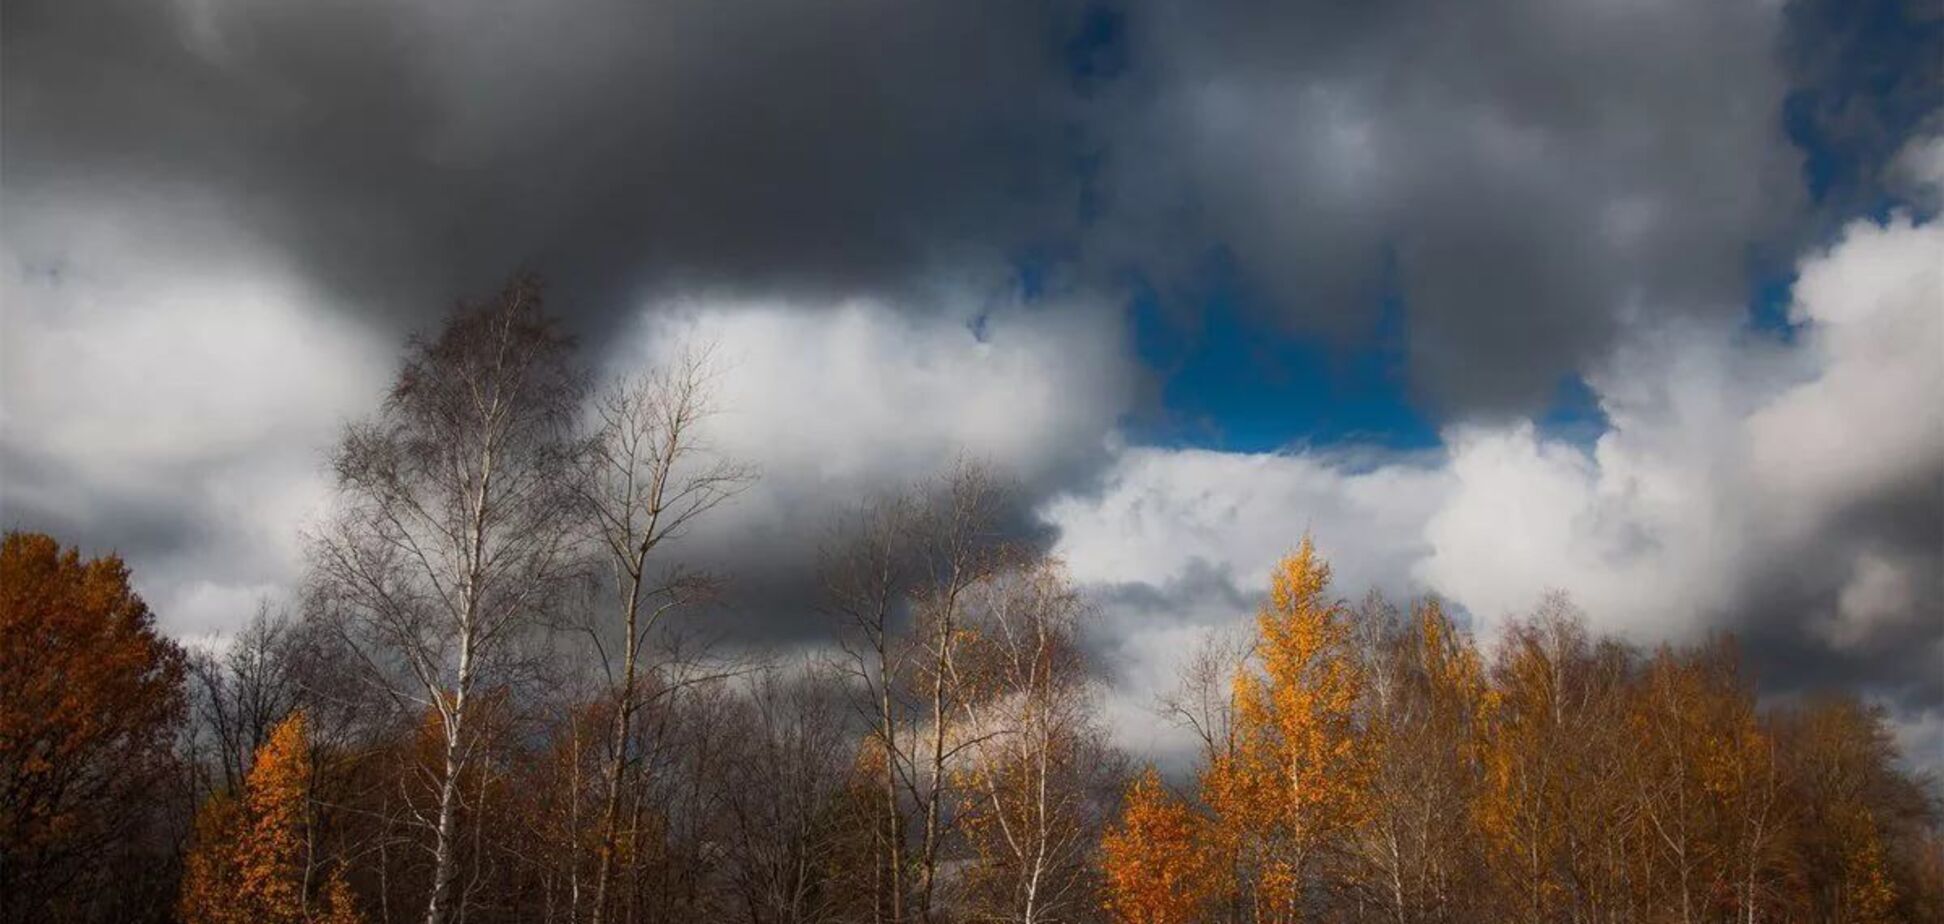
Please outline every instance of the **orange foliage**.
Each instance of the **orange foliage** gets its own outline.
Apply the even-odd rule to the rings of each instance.
[[[99,854],[149,813],[155,787],[172,764],[171,737],[185,713],[184,658],[178,646],[156,633],[152,613],[130,587],[128,568],[114,555],[86,561],[43,534],[8,532],[0,549],[0,720],[0,856],[0,911],[15,901],[28,908],[54,901],[51,889],[99,866]]]
[[[1128,788],[1120,822],[1104,835],[1101,846],[1105,884],[1105,904],[1116,920],[1132,924],[1182,924],[1199,920],[1217,882],[1218,866],[1207,851],[1204,824],[1192,810],[1166,792],[1157,772],[1150,768]]]
[[[1264,915],[1292,919],[1299,916],[1303,896],[1321,850],[1347,836],[1370,811],[1369,781],[1375,757],[1359,739],[1355,718],[1363,684],[1362,671],[1351,651],[1344,609],[1326,596],[1331,572],[1307,536],[1298,550],[1281,561],[1274,572],[1269,603],[1258,616],[1260,676],[1250,670],[1239,673],[1234,682],[1235,748],[1214,761],[1204,777],[1204,792],[1219,821],[1220,833],[1255,877],[1254,899]]]
[[[322,915],[313,916],[311,897],[306,894],[306,870],[311,859],[309,803],[312,782],[307,721],[301,710],[282,721],[255,755],[239,810],[236,800],[220,795],[212,798],[199,813],[195,844],[187,858],[179,908],[184,924],[298,924],[315,919],[337,924],[355,924],[361,920],[339,866],[322,889]]]
[[[192,847],[184,859],[184,872],[178,906],[179,917],[186,924],[242,924],[242,915],[235,902],[240,880],[234,849],[242,819],[236,800],[225,794],[218,794],[206,800],[197,813]]]
[[[324,914],[317,919],[318,924],[366,924],[367,919],[357,907],[348,883],[344,878],[342,865],[333,869],[324,888]]]
[[[310,780],[307,722],[300,711],[283,721],[259,750],[246,784],[246,817],[250,826],[240,842],[237,863],[240,875],[239,902],[253,910],[255,919],[267,922],[295,922],[304,920],[303,874],[307,848],[304,836]]]

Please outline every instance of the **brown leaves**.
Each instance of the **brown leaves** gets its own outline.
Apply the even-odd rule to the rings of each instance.
[[[130,587],[128,570],[116,555],[84,561],[75,549],[62,550],[53,538],[40,534],[9,532],[0,548],[0,719],[0,856],[0,907],[54,900],[47,890],[99,866],[92,857],[149,815],[158,783],[172,764],[171,737],[185,713],[183,656],[177,645],[156,633],[150,611]]]

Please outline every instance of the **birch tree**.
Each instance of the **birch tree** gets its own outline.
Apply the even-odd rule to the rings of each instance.
[[[629,749],[636,712],[643,705],[641,675],[649,666],[649,642],[667,614],[709,592],[711,580],[676,563],[655,562],[697,519],[741,491],[753,479],[753,470],[721,456],[704,441],[701,426],[715,412],[709,390],[712,376],[709,350],[689,349],[669,367],[612,386],[595,401],[596,433],[583,449],[576,485],[615,592],[614,625],[589,625],[613,701],[591,920],[601,924],[607,911],[624,783],[637,764]],[[609,650],[618,633],[619,651]]]
[[[964,654],[951,665],[964,719],[959,734],[972,745],[962,773],[962,827],[981,862],[974,876],[987,919],[1025,923],[1072,919],[1092,896],[1088,854],[1102,826],[1100,792],[1114,787],[1117,766],[1095,714],[1088,666],[1079,643],[1079,630],[1088,608],[1058,561],[1041,559],[1025,561],[967,589]]]
[[[891,496],[864,503],[842,533],[824,547],[821,564],[825,609],[837,624],[842,657],[838,662],[854,690],[856,709],[866,719],[867,739],[862,763],[871,775],[876,810],[867,813],[872,829],[872,920],[877,924],[901,924],[905,918],[907,820],[900,795],[907,772],[909,743],[904,734],[908,709],[903,686],[910,649],[895,623],[910,588],[911,570],[903,541],[911,514],[909,497]]]
[[[924,491],[916,508],[909,538],[917,564],[919,582],[915,603],[924,705],[925,736],[915,771],[906,775],[922,824],[917,863],[917,911],[920,922],[933,921],[941,852],[950,832],[951,819],[945,814],[951,800],[950,782],[955,761],[981,738],[957,734],[960,688],[954,681],[955,661],[966,638],[961,631],[966,590],[995,574],[1008,560],[1008,550],[996,528],[1005,492],[989,470],[978,464],[962,462],[945,478]]]
[[[1341,847],[1370,812],[1369,780],[1374,763],[1357,725],[1357,706],[1365,678],[1350,646],[1344,607],[1328,596],[1331,571],[1306,537],[1297,551],[1281,560],[1272,574],[1270,596],[1257,618],[1256,667],[1239,673],[1234,681],[1235,754],[1216,760],[1204,774],[1204,793],[1221,824],[1221,834],[1237,847],[1250,877],[1245,889],[1258,921],[1301,921],[1329,855]]]
[[[317,589],[363,660],[402,708],[434,714],[442,753],[426,775],[437,805],[433,816],[415,819],[431,833],[431,881],[425,901],[426,924],[445,924],[455,914],[463,778],[482,747],[484,686],[506,676],[525,628],[549,607],[571,568],[569,428],[582,391],[570,343],[543,309],[538,284],[518,278],[491,301],[457,307],[435,338],[413,340],[392,390],[375,418],[348,426],[332,462],[341,501],[337,518],[315,543]]]

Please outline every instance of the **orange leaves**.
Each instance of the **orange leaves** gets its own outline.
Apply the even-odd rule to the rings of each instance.
[[[0,892],[29,906],[55,897],[44,892],[98,867],[93,855],[149,816],[153,787],[172,764],[171,738],[185,711],[183,656],[178,646],[156,633],[151,612],[130,587],[128,570],[115,555],[86,561],[43,534],[8,532],[0,549],[0,722],[0,855]]]
[[[1230,754],[1218,756],[1204,775],[1204,794],[1218,821],[1218,834],[1253,875],[1259,899],[1294,914],[1320,851],[1344,838],[1370,810],[1369,780],[1374,763],[1371,744],[1361,738],[1356,716],[1364,675],[1350,647],[1347,614],[1341,605],[1328,597],[1330,570],[1307,537],[1296,552],[1281,561],[1273,574],[1269,603],[1258,616],[1256,656],[1261,671],[1239,671],[1233,686],[1235,746]]]
[[[303,868],[307,848],[304,836],[310,778],[307,725],[304,715],[299,711],[283,721],[259,750],[246,784],[245,813],[249,827],[239,845],[236,862],[240,875],[238,901],[253,909],[258,921],[303,921]]]
[[[235,905],[239,877],[233,849],[242,821],[237,801],[225,794],[217,794],[205,801],[197,813],[192,847],[184,859],[184,872],[178,905],[179,918],[187,924],[242,924],[241,915]]]
[[[198,814],[195,843],[185,861],[185,874],[178,908],[185,924],[295,924],[316,919],[334,924],[358,924],[362,921],[340,869],[335,870],[323,888],[322,907],[315,910],[306,890],[306,869],[311,861],[309,803],[312,781],[307,720],[300,710],[279,724],[255,756],[240,804],[225,794],[212,797]]]
[[[1219,867],[1210,853],[1207,826],[1191,809],[1168,793],[1152,767],[1128,787],[1120,821],[1104,835],[1101,847],[1106,891],[1104,903],[1115,919],[1130,924],[1184,924],[1199,920],[1219,880]]]
[[[343,874],[343,866],[334,867],[323,890],[324,913],[316,919],[319,924],[366,924],[367,919],[357,907],[355,899]]]

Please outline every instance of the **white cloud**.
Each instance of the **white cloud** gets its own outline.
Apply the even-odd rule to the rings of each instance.
[[[5,339],[0,345],[0,445],[3,450],[6,525],[45,528],[92,551],[118,550],[131,560],[137,585],[168,630],[186,634],[222,631],[246,619],[258,595],[294,584],[300,568],[299,528],[325,498],[324,454],[340,421],[370,407],[389,377],[392,347],[331,311],[219,215],[183,202],[122,201],[112,210],[65,198],[58,203],[10,197],[5,251],[0,252],[0,295],[5,301]]]
[[[809,526],[834,506],[941,471],[960,455],[983,460],[1031,486],[1099,457],[1129,394],[1133,373],[1118,312],[1091,305],[1032,306],[1009,303],[977,309],[912,312],[874,301],[854,301],[832,306],[690,301],[644,316],[639,348],[617,353],[618,368],[662,363],[685,344],[711,344],[718,370],[715,399],[722,412],[710,423],[710,440],[723,452],[759,466],[762,478],[712,532],[726,533],[787,515]]]
[[[1944,549],[1911,549],[1909,538],[1856,512],[1904,495],[1929,505],[1944,463],[1944,227],[1899,215],[1884,223],[1856,222],[1829,246],[1802,259],[1790,317],[1799,327],[1791,344],[1721,325],[1669,321],[1636,328],[1588,379],[1609,422],[1592,446],[1546,436],[1529,423],[1448,430],[1441,459],[1358,465],[1327,454],[1239,455],[1196,450],[1128,449],[1119,454],[1096,492],[1055,499],[1041,513],[1062,530],[1059,550],[1107,599],[1126,673],[1146,691],[1166,684],[1186,651],[1181,628],[1242,620],[1272,561],[1311,529],[1337,569],[1339,592],[1351,597],[1374,585],[1392,593],[1434,592],[1463,607],[1485,638],[1553,587],[1571,592],[1597,630],[1645,642],[1685,639],[1752,619],[1795,621],[1772,629],[1840,655],[1918,644],[1944,653],[1939,580]],[[1190,609],[1183,580],[1194,569],[1224,576],[1237,592],[1222,617]],[[1751,612],[1779,572],[1814,612]],[[1884,694],[1923,678],[1876,677]]]
[[[1359,471],[1348,459],[1319,456],[1138,448],[1122,451],[1096,496],[1065,496],[1050,503],[1043,513],[1062,530],[1058,550],[1080,581],[1105,584],[1144,583],[1158,586],[1184,577],[1196,562],[1218,566],[1247,588],[1262,585],[1276,559],[1312,531],[1339,564],[1339,582],[1358,584],[1386,583],[1422,552],[1416,532],[1447,490],[1445,473],[1408,461]]]
[[[723,455],[757,467],[759,477],[742,495],[703,519],[672,555],[726,576],[739,631],[778,644],[828,636],[829,628],[816,613],[819,550],[862,499],[900,490],[941,473],[960,459],[980,460],[1019,483],[1023,505],[1098,467],[1133,389],[1135,370],[1118,309],[1104,304],[1065,302],[958,303],[948,298],[903,306],[863,298],[834,304],[725,300],[697,296],[652,306],[609,357],[610,372],[621,375],[668,362],[682,348],[704,344],[711,349],[717,415],[705,426],[704,439]]]

